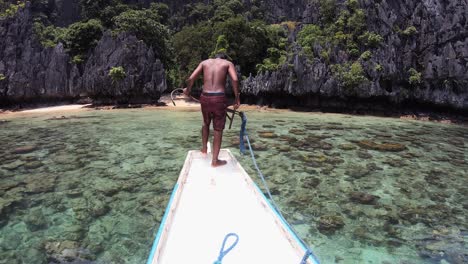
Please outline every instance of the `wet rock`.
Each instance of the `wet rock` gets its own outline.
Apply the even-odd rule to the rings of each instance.
[[[396,168],[400,168],[406,166],[407,164],[405,160],[398,158],[389,158],[382,162],[385,164],[387,164],[391,166]]]
[[[376,202],[380,197],[370,194],[362,192],[351,192],[349,196],[351,201],[356,202],[362,204],[375,204]]]
[[[292,128],[294,129],[290,129],[289,132],[290,133],[296,135],[305,135],[306,133],[304,130],[300,129]]]
[[[325,162],[329,164],[335,165],[344,163],[344,160],[338,157],[328,157],[326,161]]]
[[[34,145],[27,145],[29,146],[24,146],[15,148],[12,152],[12,153],[17,154],[23,154],[30,153],[38,149],[38,147]]]
[[[252,146],[253,150],[258,151],[264,151],[268,150],[268,146],[264,143],[253,143]]]
[[[31,210],[25,218],[24,221],[30,231],[36,231],[47,228],[47,222],[45,217],[40,208],[36,208],[32,210]]]
[[[47,263],[45,254],[41,251],[35,248],[29,248],[25,250],[24,255],[22,255],[22,263],[30,263],[33,259],[35,263]]]
[[[7,199],[0,197],[0,215],[2,219],[2,220],[6,220],[6,219],[3,215],[12,204],[14,202],[10,199]]]
[[[9,163],[3,165],[2,168],[7,169],[5,170],[13,171],[17,169],[25,164],[24,162],[20,160],[16,160],[16,161]]]
[[[20,160],[27,162],[30,162],[37,161],[37,157],[33,156],[20,156]]]
[[[98,200],[94,200],[89,204],[91,204],[89,209],[92,216],[95,217],[103,216],[109,212],[110,208],[105,202]]]
[[[325,142],[320,142],[319,144],[319,148],[320,148],[324,150],[330,150],[334,147],[330,144]]]
[[[323,233],[326,234],[332,234],[337,230],[343,228],[345,224],[344,221],[343,217],[338,215],[324,215],[319,218],[318,225],[318,230]]]
[[[107,181],[107,183],[105,184],[101,184],[97,186],[95,186],[96,190],[106,196],[112,196],[119,192],[121,190],[120,186],[116,183],[112,181]]]
[[[76,198],[82,196],[83,192],[81,190],[77,189],[72,189],[74,190],[69,190],[65,192],[66,196],[72,198]]]
[[[48,241],[44,243],[44,248],[47,255],[49,261],[53,263],[87,263],[91,260],[93,260],[96,258],[88,250],[81,248],[79,242],[64,240],[66,241]]]
[[[373,162],[369,163],[366,166],[366,168],[370,171],[382,170],[383,169],[376,165],[378,164],[375,163],[371,163]]]
[[[273,182],[275,184],[280,184],[278,185],[284,184],[288,182],[288,179],[283,175],[275,174],[271,176],[271,182]]]
[[[357,179],[367,176],[370,172],[370,170],[366,167],[359,165],[351,165],[346,171],[345,173],[351,177]]]
[[[29,193],[41,193],[53,191],[55,187],[56,177],[57,176],[51,175],[32,175],[25,180],[26,185],[25,187],[25,191]]]
[[[33,162],[28,162],[24,164],[24,167],[29,170],[31,170],[39,168],[43,166],[43,163],[39,161],[31,161]]]
[[[373,156],[369,153],[366,151],[359,151],[357,154],[358,157],[362,159],[371,159]]]
[[[305,188],[313,188],[317,187],[320,183],[321,182],[319,178],[313,177],[307,177],[303,179],[302,180],[302,186]]]
[[[12,121],[6,120],[0,120],[0,125],[2,125],[10,122]]]
[[[353,150],[357,148],[355,145],[351,144],[340,144],[338,147],[339,149],[344,150]]]
[[[258,133],[259,137],[266,138],[276,138],[279,136],[277,135],[272,131],[259,131]]]
[[[17,181],[2,179],[0,182],[0,193],[4,192],[15,187],[19,185],[19,182]]]
[[[357,142],[358,146],[365,149],[375,150],[379,151],[398,152],[403,151],[407,149],[405,145],[397,143],[393,143],[385,142],[380,144],[369,140],[362,140]]]
[[[286,145],[280,145],[282,146],[278,146],[277,149],[279,152],[289,152],[291,151],[291,147],[290,147]]]

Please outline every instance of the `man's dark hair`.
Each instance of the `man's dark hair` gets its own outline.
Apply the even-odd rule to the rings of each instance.
[[[222,52],[218,52],[214,57],[214,58],[225,59],[225,60],[229,58],[228,57],[226,53]]]

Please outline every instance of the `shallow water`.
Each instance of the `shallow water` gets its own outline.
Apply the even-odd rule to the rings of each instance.
[[[275,199],[287,218],[310,245],[323,263],[466,263],[468,259],[468,181],[467,128],[462,126],[384,118],[326,114],[269,111],[265,112],[248,112],[248,133],[253,140],[259,165],[263,170]],[[43,114],[12,118],[0,125],[0,263],[44,263],[76,260],[100,263],[144,263],[146,259],[173,186],[183,163],[187,150],[199,148],[200,113],[190,111],[141,110],[121,110],[117,111],[91,111],[69,114],[64,118],[51,118],[59,114]],[[240,155],[235,149],[240,120],[236,120],[232,130],[226,130],[223,146],[231,148],[251,176],[258,182],[249,157]]]

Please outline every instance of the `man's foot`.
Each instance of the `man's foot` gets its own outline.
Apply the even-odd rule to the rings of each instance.
[[[222,166],[227,164],[227,161],[223,160],[216,160],[218,161],[213,161],[211,165],[213,167],[217,167]]]
[[[207,148],[202,148],[201,151],[202,154],[207,154]]]

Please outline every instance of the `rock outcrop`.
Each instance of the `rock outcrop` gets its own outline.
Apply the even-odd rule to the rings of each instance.
[[[298,45],[294,46],[286,64],[276,71],[249,77],[243,84],[242,91],[251,103],[262,103],[288,107],[293,103],[299,103],[304,106],[330,108],[348,108],[364,107],[369,108],[408,105],[415,105],[448,108],[463,111],[468,110],[468,34],[467,1],[413,1],[391,0],[374,1],[362,0],[359,5],[366,11],[367,27],[370,31],[377,32],[384,38],[380,46],[372,51],[372,57],[362,65],[366,76],[370,81],[357,87],[351,92],[340,86],[338,81],[333,75],[329,64],[321,59],[315,58],[311,60],[307,59]],[[303,6],[302,23],[319,23],[317,15],[318,1]],[[409,68],[413,68],[421,73],[421,83],[417,85],[409,85]],[[403,34],[403,30],[413,25],[417,31],[412,34]],[[377,64],[383,67],[379,70],[374,69]],[[329,55],[338,57],[339,53]]]
[[[155,56],[154,52],[133,35],[123,33],[115,37],[111,36],[111,32],[106,32],[95,48],[88,53],[87,60],[80,65],[73,64],[62,43],[50,48],[43,47],[34,35],[31,11],[29,3],[14,17],[0,20],[0,37],[2,41],[0,45],[0,73],[5,77],[0,82],[0,105],[6,105],[19,103],[72,100],[82,97],[89,97],[110,103],[146,102],[147,103],[157,101],[160,95],[166,88],[165,70],[162,64]],[[118,83],[112,83],[108,74],[111,67],[121,67],[125,70],[126,77]]]

